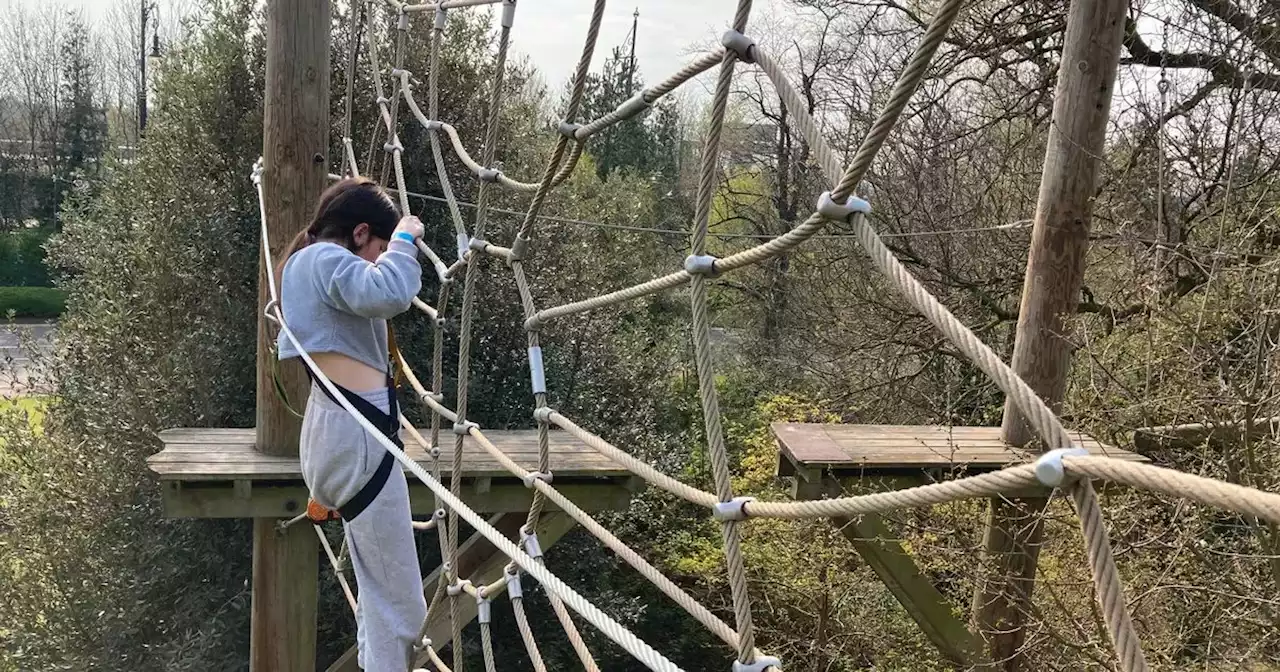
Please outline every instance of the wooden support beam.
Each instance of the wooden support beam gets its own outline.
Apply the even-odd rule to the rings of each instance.
[[[971,670],[980,665],[985,655],[981,640],[973,635],[967,627],[961,610],[938,591],[928,578],[921,574],[918,566],[897,537],[877,514],[869,514],[854,518],[832,518],[831,522],[854,547],[943,656],[960,670]]]
[[[315,668],[318,579],[318,545],[309,524],[294,525],[283,532],[277,531],[275,519],[254,519],[253,532],[250,663],[250,672],[312,672]]]
[[[309,494],[302,483],[273,484],[256,483],[248,498],[241,498],[240,491],[227,482],[167,481],[162,484],[162,499],[164,516],[170,518],[289,518],[304,511]],[[589,511],[625,509],[633,494],[626,478],[595,483],[556,483],[557,489],[581,508]],[[480,493],[465,487],[461,499],[474,510],[488,513],[527,512],[532,502],[532,491],[521,483],[492,483],[486,492]],[[434,496],[426,486],[413,479],[409,483],[411,510],[416,515],[427,515],[434,511]],[[558,508],[548,501],[545,510],[554,511]]]
[[[1083,278],[1099,161],[1105,147],[1105,138],[1128,5],[1122,0],[1076,0],[1070,4],[1065,37],[1020,308],[1012,367],[1051,407],[1057,407],[1063,396],[1070,364],[1069,320],[1075,314]],[[992,660],[1004,661],[1005,670],[1023,669],[1024,618],[1029,608],[1043,529],[1042,515],[1046,499],[1015,501],[992,499],[984,547],[993,572],[988,581],[979,581],[972,604],[975,624],[990,643]],[[1008,399],[1002,425],[1004,439],[1017,447],[1033,444],[1034,433]]]
[[[878,515],[871,514],[852,518],[837,517],[830,519],[832,524],[854,547],[942,655],[959,670],[984,669],[985,654],[981,641],[968,629],[959,608],[939,592],[929,579],[921,573],[918,566],[899,539]],[[920,485],[920,479],[887,479],[878,487],[856,482],[851,478],[845,485],[835,478],[827,478],[821,483],[797,480],[796,493],[807,499],[818,499],[824,494],[831,497],[846,496],[849,489],[875,489],[889,490]]]
[[[1177,447],[1193,447],[1203,443],[1222,444],[1233,442],[1243,444],[1273,436],[1280,431],[1280,416],[1256,418],[1248,421],[1193,423],[1140,428],[1134,431],[1134,445],[1140,451],[1152,451],[1164,448]]]
[[[330,1],[270,0],[267,5],[263,148],[265,213],[268,232],[276,259],[297,232],[305,228],[313,203],[324,187],[327,174],[329,122],[329,91]],[[300,524],[279,535],[271,518],[254,519],[254,550],[252,583],[250,672],[311,672],[315,669],[318,551],[312,531]],[[268,455],[297,456],[300,423],[276,395],[273,378],[273,329],[262,316],[269,299],[267,274],[274,272],[260,261],[257,321],[256,449]],[[280,368],[282,386],[293,405],[305,402],[308,384],[300,365],[288,362]],[[235,488],[239,501],[252,501],[252,485]]]
[[[509,560],[478,534],[474,534],[459,547],[459,574],[469,578],[474,584],[487,584],[499,579]],[[564,513],[549,513],[541,516],[537,529],[538,540],[545,551],[550,548],[576,524]],[[438,651],[450,642],[452,635],[448,607],[431,614],[427,635]],[[521,513],[508,513],[492,517],[489,522],[509,538],[514,540],[527,517]],[[352,646],[328,668],[326,672],[360,672],[356,662],[356,648]],[[476,606],[473,599],[460,602],[460,615],[465,625],[476,618]],[[442,568],[438,567],[424,579],[423,585],[429,598],[440,579]],[[421,656],[415,665],[421,667],[426,665],[426,658]],[[494,597],[499,600],[505,597],[504,592]]]

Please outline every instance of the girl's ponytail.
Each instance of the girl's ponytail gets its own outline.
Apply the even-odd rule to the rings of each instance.
[[[281,278],[285,264],[293,254],[321,239],[342,241],[350,248],[354,246],[353,230],[362,223],[369,224],[372,235],[385,240],[390,239],[400,219],[400,214],[393,200],[375,183],[365,178],[347,178],[332,185],[321,195],[312,219],[307,228],[297,234],[285,249],[275,270],[277,281]]]

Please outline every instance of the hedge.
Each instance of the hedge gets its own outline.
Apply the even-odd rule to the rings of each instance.
[[[47,287],[0,287],[0,319],[5,319],[13,312],[15,317],[24,318],[58,318],[64,310],[66,297],[65,292],[59,289]]]

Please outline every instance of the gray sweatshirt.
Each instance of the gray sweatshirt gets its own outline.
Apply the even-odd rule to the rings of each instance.
[[[421,270],[415,245],[394,238],[375,263],[368,262],[340,245],[324,242],[314,243],[291,255],[283,270],[280,289],[281,305],[285,322],[307,353],[334,352],[343,354],[381,371],[388,371],[388,352],[386,320],[407,310],[421,288]],[[282,360],[300,355],[282,330],[278,337],[278,356]]]

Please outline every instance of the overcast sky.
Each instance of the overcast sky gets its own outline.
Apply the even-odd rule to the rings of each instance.
[[[595,71],[612,48],[622,43],[631,27],[633,11],[640,9],[637,46],[637,61],[646,82],[655,82],[678,70],[698,47],[717,41],[731,19],[738,0],[613,0],[608,3],[593,65]],[[557,90],[569,77],[580,53],[593,6],[592,0],[520,0],[513,30],[513,52],[530,58],[553,90]],[[28,5],[53,3],[81,7],[92,19],[120,0],[4,0],[0,5],[15,2]],[[157,0],[161,12],[168,15],[175,0]],[[756,7],[765,10],[780,0],[757,0]],[[415,26],[428,30],[430,18],[416,17]],[[198,0],[176,0],[178,5],[199,5]],[[483,9],[461,9],[453,11],[487,11]]]

